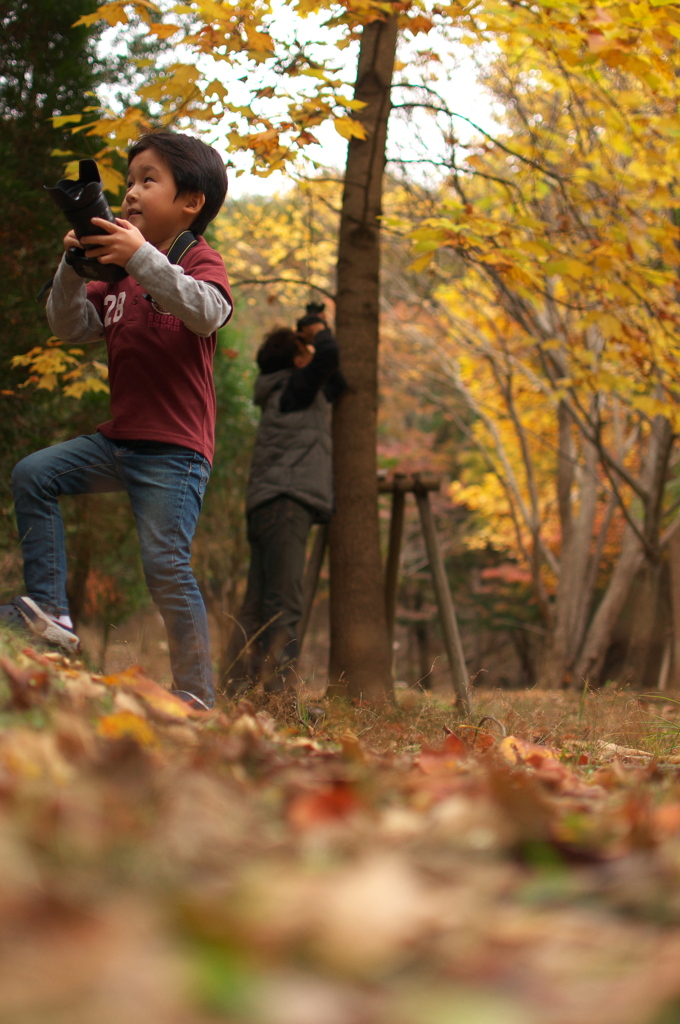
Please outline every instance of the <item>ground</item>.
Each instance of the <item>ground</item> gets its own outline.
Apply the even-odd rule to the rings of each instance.
[[[192,712],[135,666],[105,678],[9,638],[0,651],[0,1024],[516,1024],[678,1024],[680,1020],[680,719],[673,695],[642,696],[607,688],[597,693],[477,692],[472,717],[465,719],[451,700],[406,690],[395,707],[354,706],[300,696],[225,703],[214,713]]]

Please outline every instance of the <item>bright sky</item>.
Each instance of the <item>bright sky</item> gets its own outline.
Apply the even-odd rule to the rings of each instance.
[[[492,106],[477,78],[477,72],[468,49],[461,44],[432,35],[400,42],[398,58],[406,67],[395,75],[395,81],[419,81],[417,51],[427,48],[439,53],[441,64],[430,63],[430,71],[437,78],[429,83],[441,96],[449,109],[490,132],[494,127]],[[437,124],[432,116],[421,111],[413,113],[409,122],[404,121],[404,115],[394,111],[391,117],[388,141],[388,158],[416,159],[426,157],[430,159],[446,156],[442,138],[442,117]],[[358,45],[342,50],[318,43],[318,39],[325,37],[318,18],[293,19],[281,4],[283,21],[274,21],[273,32],[280,38],[294,24],[297,41],[316,49],[318,56],[328,60],[329,52],[341,78],[347,82],[346,95],[352,96],[358,53]],[[321,145],[308,147],[306,151],[311,159],[329,169],[342,169],[346,161],[347,141],[340,136],[330,123],[313,130]],[[253,192],[269,194],[286,187],[286,178],[280,171],[265,179],[246,172],[239,177],[230,175],[230,194],[235,197]],[[246,102],[245,87],[227,74],[221,79],[230,87],[232,102]],[[464,144],[475,134],[473,127],[460,117],[453,121],[456,137]],[[409,164],[410,174],[416,178],[434,174],[432,164]],[[413,90],[395,88],[393,92],[393,104],[415,99]],[[249,159],[246,155],[230,154],[237,168],[247,169]],[[213,63],[210,75],[224,71],[224,65]],[[219,129],[211,141],[219,145]],[[243,89],[243,101],[238,95]]]
[[[476,70],[467,54],[463,52],[458,68],[448,70],[445,81],[440,79],[441,91],[450,109],[490,132],[494,130],[492,105],[477,81]],[[410,125],[406,125],[400,114],[394,111],[391,118],[388,140],[388,158],[401,158],[411,160],[443,154],[441,133],[432,118],[421,113],[415,114]],[[314,131],[320,142],[320,146],[310,146],[308,150],[310,158],[328,168],[343,169],[346,159],[347,143],[329,123]],[[250,193],[272,193],[285,187],[285,176],[277,172],[268,178],[257,177],[247,172],[238,177],[232,172],[230,176],[230,194],[234,197]],[[475,134],[474,129],[465,121],[459,118],[454,121],[457,138],[464,144]],[[434,173],[432,166],[427,164],[410,164],[410,173],[416,178]],[[413,93],[394,89],[393,101],[395,105],[407,98],[413,99]],[[247,157],[229,155],[239,167],[247,167]]]
[[[491,104],[477,80],[476,69],[467,49],[461,45],[431,33],[416,40],[401,41],[398,57],[405,66],[395,77],[397,81],[418,82],[418,50],[427,48],[439,53],[440,63],[429,63],[430,86],[440,94],[449,109],[489,131],[493,131],[493,112]],[[442,137],[449,122],[440,117],[437,123],[432,116],[421,111],[413,113],[409,121],[404,120],[404,114],[396,111],[391,115],[387,159],[401,157],[409,162],[409,174],[417,179],[426,176],[430,179],[439,173],[432,163],[410,163],[426,157],[429,161],[445,158],[446,150]],[[290,10],[281,0],[270,28],[274,36],[295,41],[320,60],[331,61],[339,78],[347,82],[346,95],[352,96],[358,50],[357,44],[341,51],[336,47],[334,34],[321,27],[320,18],[311,16],[305,20],[291,16]],[[264,178],[248,173],[249,157],[245,154],[229,154],[237,169],[245,171],[238,178],[233,170],[230,175],[230,194],[235,198],[248,193],[270,194],[286,188],[286,178],[280,171]],[[347,143],[329,123],[314,130],[320,144],[307,149],[310,158],[326,168],[335,170],[342,169],[345,163]],[[203,58],[203,67],[208,81],[218,77],[228,88],[231,103],[246,104],[253,84],[253,74],[246,83],[238,81],[243,69],[232,68],[225,62]],[[451,122],[456,138],[464,144],[474,135],[474,129],[460,117]],[[227,117],[222,124],[200,137],[220,148],[227,130]],[[393,104],[414,99],[414,91],[396,88],[393,92]],[[263,74],[259,85],[281,84]],[[113,33],[105,33],[102,42],[105,47],[112,44]],[[291,90],[297,80],[301,90],[309,79],[291,80]],[[120,49],[121,37],[116,48]]]

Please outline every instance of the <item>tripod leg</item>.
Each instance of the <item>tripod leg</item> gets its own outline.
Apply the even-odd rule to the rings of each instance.
[[[391,651],[394,634],[394,625],[397,597],[400,554],[404,517],[405,493],[395,489],[392,496],[392,508],[390,525],[389,544],[385,576],[385,603],[388,635]]]
[[[439,610],[442,628],[451,674],[454,691],[461,701],[467,714],[471,714],[471,707],[467,671],[453,603],[443,561],[436,534],[428,492],[416,490],[416,497]]]

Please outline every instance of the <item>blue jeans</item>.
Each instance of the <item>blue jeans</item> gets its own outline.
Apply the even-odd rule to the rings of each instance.
[[[66,587],[67,575],[64,530],[58,499],[61,495],[127,491],[136,523],[146,583],[165,623],[175,688],[190,692],[212,707],[214,696],[207,617],[204,603],[190,564],[192,540],[210,472],[210,463],[200,454],[182,446],[146,441],[113,441],[98,433],[79,437],[33,453],[17,464],[12,475],[16,515],[24,562],[24,576],[27,594],[52,614],[68,614]]]

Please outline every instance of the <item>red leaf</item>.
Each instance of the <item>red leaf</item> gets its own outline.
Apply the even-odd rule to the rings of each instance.
[[[21,669],[7,658],[0,658],[0,665],[8,679],[11,692],[11,706],[18,710],[26,710],[41,702],[47,694],[50,686],[48,673],[44,670],[33,668]]]
[[[303,793],[293,798],[288,806],[288,819],[293,826],[300,829],[305,829],[345,819],[361,807],[361,802],[355,792],[347,783],[339,781],[313,792]]]
[[[426,774],[435,774],[457,768],[461,761],[467,758],[468,750],[462,739],[454,733],[450,733],[445,739],[443,746],[437,749],[423,748],[417,761],[418,766]]]

